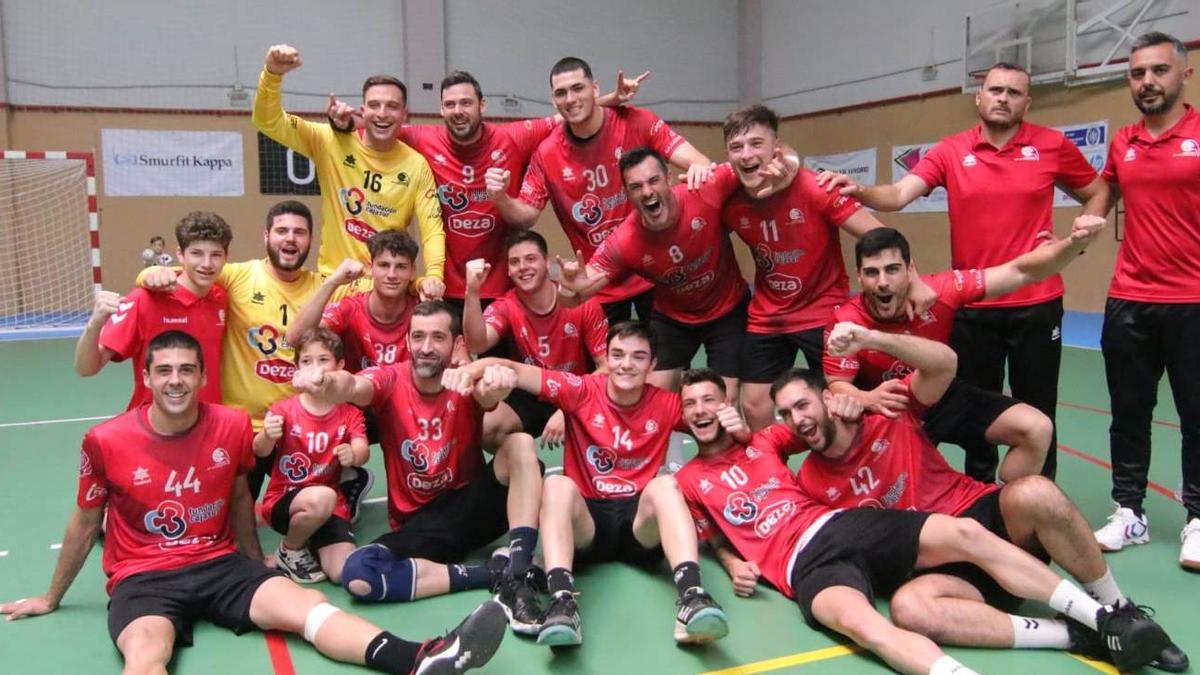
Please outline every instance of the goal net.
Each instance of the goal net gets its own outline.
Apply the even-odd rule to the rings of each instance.
[[[86,323],[100,279],[99,245],[92,154],[84,153],[0,151],[0,339],[49,337],[73,334]]]

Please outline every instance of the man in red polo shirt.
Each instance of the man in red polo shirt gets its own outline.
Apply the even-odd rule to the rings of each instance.
[[[1113,139],[1103,177],[1126,203],[1125,236],[1119,252],[1105,310],[1102,345],[1112,409],[1110,436],[1115,514],[1094,534],[1104,550],[1119,550],[1125,545],[1149,542],[1148,522],[1142,509],[1150,460],[1150,422],[1164,368],[1169,377],[1182,431],[1182,501],[1187,511],[1187,524],[1182,533],[1181,566],[1200,571],[1200,378],[1200,288],[1195,271],[1200,268],[1200,115],[1186,102],[1183,90],[1193,71],[1187,64],[1187,46],[1172,36],[1152,31],[1138,38],[1132,46],[1128,79],[1134,103],[1143,114],[1141,122],[1122,128]]]
[[[1002,264],[1031,249],[1053,233],[1053,193],[1056,185],[1073,193],[1084,204],[1083,215],[1104,215],[1108,188],[1080,152],[1061,132],[1022,121],[1031,102],[1029,73],[1008,63],[997,63],[989,71],[975,99],[981,125],[946,138],[927,153],[913,170],[894,185],[860,186],[843,176],[826,174],[819,179],[830,190],[842,184],[841,193],[855,197],[868,207],[895,212],[939,185],[948,191],[952,268],[981,269]],[[1062,279],[1057,275],[1007,295],[974,303],[958,311],[951,343],[960,356],[960,373],[965,379],[985,389],[999,392],[1003,386],[1005,359],[1009,364],[1009,383],[1014,397],[1037,408],[1054,420],[1061,353]],[[994,480],[997,459],[995,447],[968,451],[968,458],[986,457],[986,462],[972,461],[966,467],[968,475],[983,481]],[[1052,441],[1042,474],[1053,478],[1056,468],[1056,442]]]

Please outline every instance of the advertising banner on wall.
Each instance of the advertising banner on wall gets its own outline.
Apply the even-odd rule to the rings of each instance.
[[[1107,155],[1108,131],[1108,120],[1072,125],[1054,127],[1063,132],[1065,136],[1075,144],[1094,169],[1098,172],[1103,170]],[[1062,207],[1079,206],[1079,202],[1074,199],[1061,190],[1055,189],[1054,208]]]
[[[816,172],[827,171],[846,174],[857,183],[863,185],[876,185],[876,161],[877,151],[874,147],[865,149],[836,154],[805,156],[804,161],[804,167]]]
[[[243,196],[245,192],[242,141],[242,134],[238,132],[117,129],[101,129],[104,192],[108,196]]]
[[[914,168],[924,154],[930,150],[937,143],[892,146],[891,157],[892,183],[897,182]],[[919,197],[901,211],[907,213],[934,212],[948,212],[947,194],[944,188],[938,187],[927,196]]]
[[[307,157],[271,139],[260,132],[257,137],[260,184],[260,192],[265,195],[318,195],[320,191],[315,164]]]

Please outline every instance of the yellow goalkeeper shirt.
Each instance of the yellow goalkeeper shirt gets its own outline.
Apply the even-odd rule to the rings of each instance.
[[[322,276],[329,276],[345,258],[352,257],[370,265],[367,243],[377,232],[385,230],[406,230],[414,215],[417,220],[425,275],[443,278],[445,238],[434,177],[426,159],[401,141],[389,152],[377,152],[366,147],[355,133],[336,133],[328,125],[309,122],[283,111],[280,96],[282,77],[265,70],[261,74],[252,116],[255,126],[270,138],[308,157],[315,165],[321,188],[322,212],[318,268]]]

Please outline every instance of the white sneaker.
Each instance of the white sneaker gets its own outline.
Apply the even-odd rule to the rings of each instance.
[[[1179,560],[1181,566],[1190,570],[1200,571],[1200,518],[1191,518],[1181,533],[1181,539],[1182,545]]]
[[[1147,544],[1150,540],[1147,517],[1143,514],[1140,518],[1131,509],[1118,506],[1115,512],[1109,516],[1105,525],[1094,532],[1094,536],[1102,551],[1109,552],[1121,551],[1125,545]],[[1197,536],[1197,546],[1200,547],[1200,536]]]
[[[294,551],[285,548],[281,542],[276,554],[277,567],[285,572],[294,581],[300,584],[313,584],[327,580],[327,576],[321,568],[319,563],[307,548]]]

